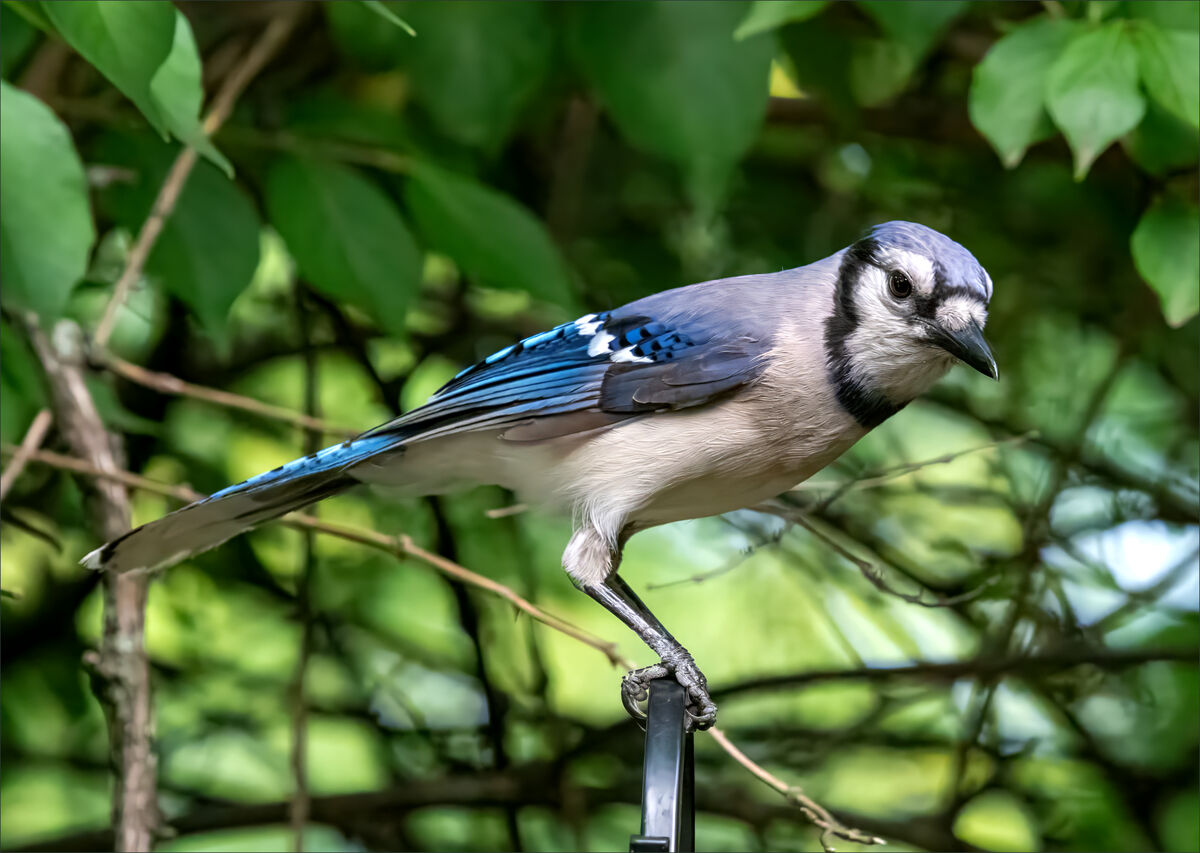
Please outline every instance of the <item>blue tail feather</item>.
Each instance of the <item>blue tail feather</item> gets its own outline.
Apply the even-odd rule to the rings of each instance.
[[[207,500],[211,501],[237,494],[251,492],[279,485],[298,478],[341,469],[361,462],[383,451],[393,449],[403,443],[395,436],[377,435],[360,437],[327,447],[307,456],[295,459],[276,468],[227,487],[211,495]]]

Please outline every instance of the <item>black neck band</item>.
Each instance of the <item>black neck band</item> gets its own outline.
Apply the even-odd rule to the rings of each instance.
[[[902,408],[865,383],[861,373],[854,371],[847,345],[848,339],[860,323],[853,298],[853,284],[860,276],[865,267],[876,265],[873,258],[877,245],[874,240],[867,238],[848,248],[839,269],[834,298],[834,310],[825,322],[825,344],[827,371],[839,404],[866,430],[877,426]]]

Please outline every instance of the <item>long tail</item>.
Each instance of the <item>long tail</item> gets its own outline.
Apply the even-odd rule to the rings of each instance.
[[[259,524],[335,494],[359,482],[347,472],[354,466],[379,455],[403,452],[403,440],[396,434],[368,435],[327,448],[236,484],[131,531],[87,554],[80,562],[88,568],[117,570],[152,569],[171,564],[214,547]]]

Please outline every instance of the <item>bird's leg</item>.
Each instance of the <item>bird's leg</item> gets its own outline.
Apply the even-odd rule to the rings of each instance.
[[[626,624],[660,657],[660,663],[630,672],[622,680],[622,698],[627,710],[636,717],[644,717],[638,703],[648,698],[648,683],[657,678],[672,676],[685,688],[689,697],[688,711],[694,729],[705,730],[715,723],[716,707],[708,692],[705,676],[696,666],[691,655],[669,632],[618,574],[614,571],[601,582],[581,584],[583,590]]]

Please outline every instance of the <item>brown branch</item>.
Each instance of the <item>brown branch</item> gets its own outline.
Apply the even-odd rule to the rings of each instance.
[[[2,501],[26,465],[30,453],[41,445],[53,421],[53,417],[49,409],[42,409],[35,416],[22,441],[20,446],[9,464],[0,476],[0,503]]]
[[[103,626],[99,650],[86,652],[84,660],[92,669],[97,696],[105,709],[109,731],[109,754],[114,773],[112,811],[117,849],[125,851],[149,851],[154,844],[160,823],[156,786],[157,765],[153,745],[153,721],[148,664],[144,647],[144,626],[148,579],[145,573],[111,573],[103,578]],[[120,441],[106,430],[84,380],[82,334],[76,325],[65,320],[56,326],[53,343],[47,339],[33,316],[27,319],[27,332],[47,376],[55,419],[66,443],[88,466],[106,475],[122,470]],[[120,535],[130,526],[130,507],[127,493],[116,480],[106,477],[80,483],[95,532],[105,541]],[[26,458],[31,460],[41,452],[26,447]]]
[[[882,469],[858,478],[847,480],[836,486],[831,496],[822,501],[815,510],[808,512],[792,505],[789,497],[799,492],[829,489],[829,483],[801,483],[775,500],[752,507],[755,511],[776,516],[804,528],[858,568],[867,580],[880,591],[910,603],[928,607],[952,607],[977,597],[997,581],[991,580],[962,594],[948,597],[934,592],[934,601],[927,601],[922,594],[910,594],[899,591],[886,582],[876,566],[852,553],[827,532],[813,523],[813,513],[821,513],[848,491],[875,487],[928,467],[947,464],[963,456],[1002,446],[1022,443],[1036,436],[1036,431],[1013,436],[933,458]],[[737,556],[718,568],[670,581],[648,585],[647,590],[661,589],[684,584],[698,584],[726,574],[742,565],[758,548],[778,545],[789,528],[785,528],[757,546]],[[524,503],[513,507],[487,511],[486,516],[494,518],[525,509]]]
[[[586,812],[611,803],[639,804],[642,786],[634,777],[626,778],[609,787],[582,786],[561,777],[561,770],[552,765],[530,764],[505,769],[405,781],[386,790],[313,797],[312,816],[316,822],[340,828],[346,835],[361,836],[366,828],[398,822],[414,810],[436,806],[456,806],[483,808],[538,806],[556,810],[576,809]],[[179,836],[230,828],[279,824],[287,821],[287,802],[237,804],[209,801],[171,821]],[[800,816],[793,807],[768,802],[731,786],[698,786],[696,793],[696,809],[759,827],[777,821],[796,821]],[[926,818],[915,817],[893,820],[846,814],[842,819],[851,819],[871,826],[873,830],[919,848],[934,850],[975,850]],[[25,845],[21,848],[36,853],[103,849],[111,844],[111,832],[98,829]],[[388,849],[382,845],[367,845],[372,849]],[[747,769],[758,766],[747,758]]]
[[[1030,431],[1022,434],[1006,437],[980,445],[916,462],[904,463],[872,472],[846,481],[837,486],[833,493],[821,503],[820,510],[824,511],[848,491],[872,488],[926,468],[947,464],[967,455],[1004,446],[1021,444],[1037,438],[1037,431]],[[796,487],[791,491],[804,491],[828,488],[828,484],[808,481]]]
[[[242,146],[246,148],[284,152],[335,160],[344,163],[364,166],[393,174],[405,175],[411,173],[413,164],[411,158],[390,149],[333,139],[301,135],[285,131],[263,131],[253,127],[230,125],[220,133],[222,145]]]
[[[357,435],[358,431],[332,425],[321,419],[245,396],[187,382],[170,374],[152,371],[124,360],[110,353],[99,356],[102,366],[123,379],[165,394],[183,396],[281,421],[303,429],[317,431],[325,434],[346,437]]]
[[[978,597],[998,582],[998,577],[989,578],[974,588],[955,596],[947,596],[932,590],[933,601],[926,600],[923,591],[915,593],[905,593],[891,586],[885,579],[876,565],[856,555],[836,539],[831,527],[827,530],[825,521],[803,515],[800,511],[779,512],[780,516],[802,527],[840,556],[855,566],[866,579],[879,591],[911,604],[931,608],[953,607]]]
[[[727,698],[744,693],[801,687],[828,681],[883,681],[898,678],[914,678],[936,682],[951,682],[963,679],[990,681],[1006,675],[1023,675],[1057,671],[1076,666],[1089,665],[1109,672],[1156,661],[1197,662],[1196,648],[1118,649],[1101,647],[1071,646],[1027,656],[1015,655],[1004,657],[983,656],[961,661],[923,662],[897,666],[882,666],[864,669],[829,669],[754,678],[727,685],[713,691],[715,698]]]
[[[615,665],[631,668],[635,665],[618,653],[616,644],[603,640],[536,606],[508,587],[416,545],[408,535],[390,536],[373,531],[320,520],[307,514],[292,513],[281,518],[281,522],[296,529],[311,530],[355,542],[403,558],[412,557],[463,582],[504,598],[517,609],[534,619],[603,653]],[[203,499],[205,495],[186,486],[163,483],[123,470],[103,470],[81,459],[39,449],[29,454],[29,461],[117,483],[173,498],[185,503]],[[14,455],[19,449],[9,444],[1,444],[0,452],[6,455]]]
[[[886,843],[885,839],[867,834],[857,829],[845,826],[835,818],[822,806],[813,800],[798,786],[790,786],[750,759],[717,728],[713,727],[708,732],[732,758],[757,778],[784,796],[787,801],[797,806],[808,819],[821,830],[819,839],[824,851],[833,851],[832,838],[839,837],[852,842],[869,845]]]
[[[1181,483],[1173,483],[1166,479],[1166,473],[1136,471],[1123,467],[1107,456],[1091,450],[1085,442],[1073,442],[1042,434],[1030,435],[1031,443],[1067,460],[1108,484],[1131,489],[1145,493],[1155,501],[1162,520],[1192,525],[1200,511],[1200,503],[1193,488],[1183,489]],[[1023,430],[1006,415],[998,416],[975,410],[965,396],[943,385],[936,387],[923,398],[928,403],[933,403],[951,411],[966,414],[986,427],[1012,434],[1019,434]]]
[[[94,334],[95,345],[99,351],[104,349],[115,326],[117,314],[135,283],[140,279],[146,262],[167,220],[173,212],[188,177],[197,160],[197,151],[190,146],[185,146],[172,165],[127,257],[126,263]],[[284,43],[297,22],[305,4],[287,4],[282,13],[272,18],[255,44],[223,82],[202,125],[204,133],[211,137],[227,119],[241,93]]]

